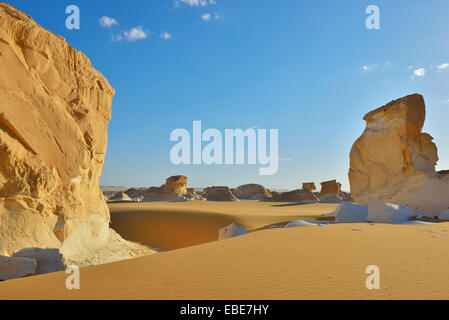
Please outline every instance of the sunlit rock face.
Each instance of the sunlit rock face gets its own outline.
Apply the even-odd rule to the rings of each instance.
[[[249,184],[240,186],[233,192],[238,199],[255,200],[259,200],[269,198],[273,197],[272,196],[271,192],[261,185],[255,184]]]
[[[5,3],[0,3],[0,247],[9,255],[26,247],[59,248],[68,260],[82,263],[99,263],[134,255],[147,249],[126,242],[109,229],[109,211],[99,187],[107,144],[107,128],[111,115],[111,103],[115,92],[108,82],[91,64],[85,55],[69,46],[64,39],[44,29],[24,13]],[[131,245],[129,254],[101,251],[104,246],[127,249]]]
[[[386,105],[367,114],[364,119],[367,123],[366,128],[361,137],[354,143],[350,155],[350,164],[349,177],[351,188],[351,194],[357,203],[367,205],[372,197],[390,203],[408,206],[418,213],[437,214],[449,207],[449,175],[435,172],[435,167],[438,160],[437,149],[430,135],[422,132],[426,114],[425,103],[422,95],[414,94],[391,102]]]

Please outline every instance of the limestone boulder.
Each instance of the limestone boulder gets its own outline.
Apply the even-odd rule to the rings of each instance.
[[[208,201],[231,202],[238,202],[239,200],[231,191],[229,187],[223,186],[219,187],[213,186],[215,187],[209,187],[204,190],[204,196],[207,200]]]
[[[334,216],[336,222],[343,223],[363,223],[367,222],[368,210],[368,206],[360,206],[356,204],[349,202],[342,202],[336,210],[328,216]]]
[[[243,185],[238,187],[233,193],[236,197],[240,199],[253,200],[259,200],[269,198],[273,197],[272,196],[271,192],[261,185],[255,184],[246,184],[248,185]]]
[[[227,239],[243,235],[248,234],[248,233],[244,228],[233,223],[223,228],[219,229],[219,232],[218,239],[221,240]]]
[[[111,115],[111,106],[114,90],[100,72],[94,69],[88,58],[82,53],[69,46],[63,38],[39,26],[30,16],[5,3],[0,3],[0,246],[9,255],[26,247],[59,248],[69,262],[82,265],[115,261],[118,257],[131,257],[138,247],[125,241],[109,229],[110,214],[99,186],[107,143],[107,128]],[[144,255],[153,251],[142,245],[139,250]]]
[[[429,134],[422,132],[426,113],[424,98],[417,93],[391,102],[384,106],[365,115],[366,128],[362,135],[354,144],[351,151],[349,177],[352,198],[361,205],[367,205],[372,197],[388,203],[392,203],[411,208],[414,212],[429,214],[435,216],[449,207],[449,175],[442,172],[436,172],[435,167],[438,160],[437,148]]]
[[[383,201],[372,198],[369,203],[368,208],[368,213],[367,220],[371,222],[382,223],[403,223],[411,220],[417,217],[417,214],[408,207],[383,202]]]
[[[49,273],[61,271],[65,270],[65,266],[63,260],[63,256],[58,249],[51,249],[31,248],[27,248],[19,251],[14,254],[13,257],[20,258],[27,258],[34,259],[37,263],[37,267],[35,273],[36,275]]]
[[[37,267],[37,260],[30,258],[14,257],[0,256],[0,281],[4,281],[35,275]]]

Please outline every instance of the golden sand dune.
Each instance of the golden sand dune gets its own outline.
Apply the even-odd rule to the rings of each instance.
[[[71,292],[65,288],[66,274],[62,272],[4,282],[0,284],[0,297],[4,299],[386,299],[449,299],[447,268],[449,261],[449,223],[423,226],[410,225],[356,224],[345,224],[262,230],[238,237],[124,261],[81,269],[81,290]],[[304,215],[328,211],[325,205],[277,207],[279,217],[275,217],[273,209],[265,204],[242,202],[242,208],[248,209],[248,214],[227,214],[223,211],[229,204],[201,203],[183,203],[177,213],[179,216],[197,214],[197,221],[204,217],[204,226],[219,226],[233,220],[249,229],[258,229],[264,222],[271,223]],[[176,237],[183,223],[169,216],[174,204],[160,203],[142,206],[165,208],[156,217],[166,214],[167,222],[159,222],[170,235],[164,235],[164,242],[171,236]],[[368,290],[365,286],[367,275],[364,270],[370,265],[377,265],[380,269],[380,290]],[[114,215],[121,207],[124,215],[125,206],[113,205]],[[132,215],[139,215],[139,204],[128,206],[136,208]],[[187,227],[195,231],[193,222]],[[158,218],[148,218],[157,223]],[[140,220],[134,216],[135,223]]]
[[[257,230],[274,224],[285,223],[300,219],[315,219],[324,214],[332,212],[336,209],[337,205],[333,204],[314,204],[304,205],[293,203],[271,203],[246,200],[238,202],[207,202],[203,201],[175,202],[131,203],[110,203],[109,207],[111,212],[112,228],[126,239],[153,246],[164,251],[182,248],[218,240],[218,230],[234,222],[249,231]]]

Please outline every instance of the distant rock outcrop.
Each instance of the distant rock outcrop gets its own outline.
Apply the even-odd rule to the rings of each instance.
[[[297,189],[299,190],[295,190],[288,192],[284,192],[273,198],[265,200],[266,201],[281,202],[288,202],[309,203],[315,203],[319,202],[319,200],[314,193],[308,190],[307,190]]]
[[[272,193],[272,198],[278,197],[281,193],[276,191],[272,191],[270,190],[271,195]]]
[[[166,180],[166,182],[164,186],[164,191],[168,193],[186,194],[187,192],[187,177],[183,176],[172,176]]]
[[[114,90],[103,76],[93,68],[88,58],[82,53],[69,46],[64,39],[41,27],[26,14],[5,3],[0,4],[0,247],[8,256],[26,247],[59,248],[68,263],[81,265],[104,263],[153,252],[149,248],[125,241],[109,227],[110,215],[99,186],[107,143],[107,128],[111,115],[111,106]]]
[[[426,114],[424,100],[421,95],[415,94],[391,102],[384,106],[368,113],[364,118],[367,123],[364,133],[353,145],[350,156],[350,162],[349,179],[351,187],[351,195],[358,204],[367,205],[372,198],[399,205],[409,207],[415,212],[430,214],[435,216],[449,207],[449,175],[437,173],[434,168],[438,160],[437,149],[430,135],[422,132]]]
[[[116,192],[113,196],[109,197],[110,198],[106,200],[113,201],[124,201],[131,202],[135,201],[124,192]]]
[[[309,182],[307,183],[303,183],[302,189],[305,190],[307,190],[312,192],[316,190],[316,187],[314,182]]]
[[[331,180],[331,181],[322,182],[321,185],[321,191],[319,196],[320,202],[335,203],[339,203],[343,201],[344,196],[341,190],[341,184],[339,183],[335,180]]]
[[[183,176],[174,176],[166,179],[166,183],[160,187],[152,187],[144,190],[143,195],[143,202],[156,202],[165,201],[180,202],[195,199],[191,195],[187,195],[187,177]]]
[[[224,186],[220,187],[214,187],[216,186],[212,187],[209,187],[205,189],[204,190],[204,197],[209,201],[221,201],[225,202],[229,201],[234,202],[238,202],[239,200],[231,191],[229,187]]]
[[[321,185],[321,190],[320,195],[327,195],[340,196],[341,194],[341,184],[339,183],[335,180],[331,180],[331,181],[322,182]]]
[[[233,193],[236,197],[240,199],[253,200],[259,200],[269,198],[273,197],[272,196],[271,192],[261,185],[255,184],[246,184],[248,185],[243,185],[238,187]]]
[[[140,200],[143,199],[146,188],[130,188],[125,191],[125,195],[126,193],[130,198],[135,200],[138,199]]]

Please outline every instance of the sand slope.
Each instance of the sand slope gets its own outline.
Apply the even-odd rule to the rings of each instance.
[[[218,229],[227,226],[233,222],[242,226],[250,232],[273,224],[284,223],[299,219],[315,219],[324,214],[332,212],[336,209],[337,205],[333,204],[317,204],[303,205],[292,203],[271,203],[245,200],[238,202],[209,202],[205,201],[173,202],[131,203],[108,203],[111,212],[112,228],[126,239],[143,243],[166,251],[218,240]]]
[[[65,273],[58,273],[9,281],[0,284],[0,298],[5,299],[305,299],[449,299],[447,268],[449,261],[449,242],[448,223],[429,226],[397,225],[345,224],[322,227],[316,226],[263,230],[239,237],[135,259],[81,269],[81,291],[68,291],[65,287]],[[381,273],[381,290],[367,290],[365,286],[365,268],[372,264],[379,265]]]

